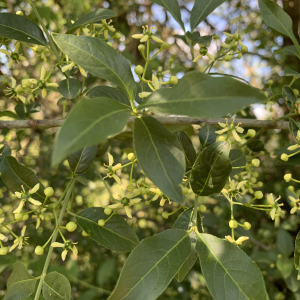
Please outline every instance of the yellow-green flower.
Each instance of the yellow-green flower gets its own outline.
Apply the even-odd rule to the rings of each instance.
[[[11,84],[9,84],[9,87],[4,91],[5,93],[5,95],[10,96],[10,99],[13,98],[17,99],[15,100],[20,100],[24,103],[26,102],[26,98],[19,93],[23,92],[22,86],[20,85],[16,85],[16,81],[12,76],[11,79]]]
[[[105,178],[107,177],[114,178],[117,183],[120,184],[121,184],[121,182],[120,178],[114,173],[118,170],[123,166],[119,163],[114,166],[113,167],[114,161],[114,160],[113,156],[109,153],[108,152],[109,163],[108,165],[104,165],[107,167],[106,172],[107,172],[107,176]]]
[[[66,258],[66,256],[69,250],[71,250],[73,254],[77,257],[78,251],[75,245],[78,243],[74,243],[71,241],[66,241],[65,243],[61,243],[55,242],[50,245],[54,248],[62,248],[64,249],[61,255],[63,262]]]
[[[26,226],[23,226],[21,233],[21,235],[14,240],[14,244],[10,247],[9,252],[11,252],[17,247],[19,248],[17,249],[22,249],[23,246],[28,244],[27,240],[28,238],[29,237],[25,237]]]
[[[26,61],[26,59],[23,55],[18,53],[19,51],[20,46],[20,42],[17,42],[15,46],[15,51],[9,51],[4,49],[0,49],[0,52],[9,56],[10,58],[9,63],[8,65],[10,69],[11,69],[14,63],[14,62],[25,61]]]

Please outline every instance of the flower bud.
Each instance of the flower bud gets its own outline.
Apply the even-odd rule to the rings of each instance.
[[[24,13],[21,11],[17,11],[16,14],[20,16],[24,16]]]
[[[127,155],[127,159],[131,161],[135,160],[136,158],[134,153],[130,153]]]
[[[169,215],[168,212],[164,211],[162,214],[162,216],[164,219],[168,219]]]
[[[40,246],[37,246],[35,249],[35,254],[38,255],[43,255],[44,251],[44,248]]]
[[[142,44],[141,43],[138,47],[138,50],[142,52],[143,51],[145,50],[145,46]]]
[[[256,191],[254,194],[255,198],[260,199],[264,198],[263,197],[263,193],[260,191]]]
[[[228,55],[228,54],[224,56],[224,60],[228,62],[230,62],[232,58],[232,55]]]
[[[286,174],[284,175],[284,179],[287,183],[288,182],[292,179],[292,174],[288,173],[290,174]]]
[[[133,184],[129,184],[127,187],[127,189],[129,192],[133,192],[135,190],[135,186]]]
[[[259,181],[257,184],[257,187],[262,187],[263,186],[263,182]]]
[[[122,37],[121,33],[117,32],[116,32],[114,37],[119,40],[120,38],[121,40],[121,35]]]
[[[268,82],[268,85],[273,85],[274,84],[273,80],[270,79]]]
[[[203,213],[206,211],[206,206],[204,205],[200,205],[198,208],[199,211]]]
[[[89,235],[84,231],[82,231],[82,236],[86,237],[87,236]]]
[[[77,224],[73,222],[69,222],[68,224],[67,222],[66,229],[70,232],[74,232],[77,228]]]
[[[98,221],[98,225],[101,227],[103,227],[105,224],[105,220],[103,219],[99,219]]]
[[[145,98],[152,94],[152,92],[142,92],[138,94],[140,98]]]
[[[215,40],[219,40],[219,36],[215,34],[213,36],[214,41]]]
[[[184,194],[188,194],[189,192],[189,188],[185,187],[182,188],[182,193]]]
[[[0,249],[0,255],[4,255],[2,256],[7,255],[8,251],[8,247],[3,247],[1,248]]]
[[[258,159],[252,159],[252,161],[251,162],[254,167],[259,167],[260,163],[260,160]]]
[[[289,146],[287,149],[290,151],[296,150],[296,149],[300,147],[298,144],[294,144],[296,145]]]
[[[251,177],[250,180],[250,182],[255,183],[256,183],[257,179],[255,177]]]
[[[224,136],[218,136],[217,141],[225,141],[226,139],[226,137]]]
[[[199,52],[201,55],[205,56],[206,55],[208,51],[207,47],[201,47],[201,48]]]
[[[287,189],[292,192],[294,191],[294,187],[292,186],[288,186],[288,188]]]
[[[241,51],[245,53],[246,52],[248,52],[248,47],[244,45],[244,46],[241,47]]]
[[[23,214],[21,213],[15,213],[14,216],[16,220],[22,220],[23,216]]]
[[[51,197],[54,193],[54,191],[52,187],[48,187],[44,190],[44,194],[47,196],[45,197]]]
[[[169,79],[170,84],[176,85],[178,82],[178,78],[175,76],[171,76],[170,81]]]
[[[110,215],[112,213],[112,209],[110,207],[106,207],[104,210],[104,212],[106,215]]]
[[[252,138],[253,137],[256,135],[256,131],[254,129],[250,129],[247,131],[247,135]]]
[[[24,214],[22,218],[22,221],[27,221],[29,218],[29,214]]]
[[[299,95],[299,90],[295,89],[293,89],[294,94],[297,96]]]
[[[289,159],[289,156],[287,154],[283,153],[281,156],[281,160],[286,161],[290,160]]]
[[[250,230],[251,228],[251,224],[248,222],[246,222],[242,225],[244,225],[244,229],[246,230]]]
[[[155,42],[163,44],[164,42],[164,41],[157,37],[153,35],[151,37]]]
[[[134,70],[136,74],[140,75],[143,74],[144,69],[141,65],[137,65],[139,66],[136,66]]]
[[[236,220],[230,220],[229,223],[229,227],[233,229],[238,227],[238,224]]]

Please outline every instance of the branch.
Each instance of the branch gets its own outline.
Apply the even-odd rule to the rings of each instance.
[[[46,119],[44,120],[26,120],[4,121],[0,121],[0,129],[9,128],[13,129],[22,128],[47,128],[58,127],[62,126],[64,119]],[[178,117],[164,117],[152,116],[163,124],[195,124],[217,125],[219,121],[225,123],[225,118],[206,118]],[[289,122],[285,121],[280,121],[275,123],[271,120],[242,119],[235,119],[235,124],[241,123],[243,127],[263,128],[272,129],[289,129]],[[131,117],[128,124],[133,124],[135,117]],[[232,119],[228,119],[228,123],[232,121]]]

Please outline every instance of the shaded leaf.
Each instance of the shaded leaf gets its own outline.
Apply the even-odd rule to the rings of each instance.
[[[292,89],[288,86],[284,86],[282,90],[282,93],[285,99],[290,110],[294,111],[295,102],[296,104],[297,99],[296,95],[294,93],[293,89]]]
[[[7,145],[5,145],[1,147],[0,152],[0,165],[2,161],[6,156],[11,156],[11,148]]]
[[[276,242],[277,248],[281,254],[285,256],[289,256],[293,251],[293,238],[286,230],[282,229],[280,229],[277,234],[277,238]]]
[[[131,110],[126,106],[109,98],[95,98],[91,99],[81,99],[79,102],[71,111],[67,116],[57,136],[52,159],[52,165],[55,165],[62,161],[67,155],[86,146],[91,146],[95,144],[104,142],[108,136],[121,132],[128,120],[131,114]]]
[[[176,133],[175,134],[178,139],[180,143],[184,154],[186,159],[186,164],[187,168],[191,169],[196,159],[196,152],[195,150],[192,142],[188,135],[183,131],[181,131]]]
[[[264,150],[264,145],[263,141],[259,140],[252,140],[248,142],[247,143],[247,147],[251,150],[255,152],[258,152]]]
[[[246,158],[242,151],[238,149],[232,149],[229,154],[229,158],[232,164],[232,167],[241,167],[246,165]],[[239,169],[232,169],[232,171],[230,175],[232,177],[241,172],[245,169],[241,168]]]
[[[102,219],[106,220],[109,216],[104,213],[104,209],[99,207],[91,207],[86,209],[85,209],[75,215],[77,221],[80,226],[89,236],[100,244],[109,249],[116,251],[125,252],[132,251],[139,242],[138,238],[133,230],[121,216],[117,215],[112,216],[108,222],[102,228],[98,224],[98,220]]]
[[[191,228],[194,209],[195,208],[191,207],[182,212],[175,222],[172,227],[174,229],[181,229],[187,231]],[[201,216],[199,212],[197,212],[197,228],[199,232],[203,232],[202,221]]]
[[[12,13],[0,13],[0,35],[7,38],[34,44],[42,45],[47,47],[47,42],[42,31],[37,24],[22,16]]]
[[[99,286],[102,286],[114,276],[117,271],[115,258],[108,258],[110,259],[106,259],[101,263],[97,273],[97,282]]]
[[[299,266],[300,254],[300,232],[298,232],[295,242],[294,260],[294,263],[296,270],[299,270]]]
[[[109,143],[107,139],[103,144],[99,145],[98,148],[97,152],[96,157],[102,157],[107,151],[109,147]]]
[[[121,273],[115,289],[107,300],[155,300],[166,288],[172,279],[191,253],[191,245],[189,235],[187,232],[177,229],[170,229],[148,238],[146,238],[135,248],[126,261]]]
[[[300,130],[300,124],[293,119],[291,118],[289,118],[289,130],[293,138],[296,143],[298,142],[297,135],[298,130]]]
[[[67,300],[71,299],[71,286],[67,278],[63,275],[57,272],[50,272],[45,277],[42,289],[42,293],[45,300]]]
[[[187,73],[179,82],[177,85],[172,88],[159,89],[146,98],[138,109],[143,109],[147,108],[165,113],[198,117],[221,117],[229,113],[233,113],[253,103],[265,101],[265,96],[258,90],[250,86],[230,77],[216,77],[201,73],[197,71],[193,71]]]
[[[300,57],[299,53],[297,49],[294,45],[289,45],[291,46],[288,46],[278,49],[273,52],[286,55],[296,56],[300,58]]]
[[[216,130],[214,126],[210,125],[206,125],[201,128],[199,134],[199,138],[202,148],[206,148],[208,146],[212,144],[216,141],[217,137],[217,135],[215,132]]]
[[[80,82],[73,78],[69,78],[59,82],[59,85],[58,90],[61,95],[68,99],[72,99],[77,95],[80,90],[81,86]]]
[[[298,78],[300,78],[300,73],[299,73],[296,71],[288,67],[285,67],[284,70],[284,76],[292,76]]]
[[[134,146],[138,162],[148,178],[167,196],[174,201],[183,204],[183,197],[180,185],[181,184],[184,176],[185,168],[185,158],[178,139],[172,134],[158,121],[154,118],[147,116],[142,116],[144,117],[134,119]]]
[[[15,113],[11,111],[3,111],[1,112],[0,113],[0,117],[7,117],[15,119],[19,119],[19,116]]]
[[[188,31],[186,33],[186,37],[192,41],[193,42],[202,45],[206,47],[209,47],[211,43],[213,35],[204,36],[200,36],[200,33],[198,32],[194,32],[192,33]]]
[[[193,167],[191,175],[191,186],[195,194],[202,196],[208,196],[215,193],[219,193],[225,185],[232,170],[232,165],[230,159],[229,160],[230,143],[226,141],[221,141],[210,145],[201,152],[196,161]]]

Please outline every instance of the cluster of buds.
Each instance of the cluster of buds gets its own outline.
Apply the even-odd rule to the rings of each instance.
[[[298,129],[296,139],[297,139],[297,143],[293,145],[288,147],[287,150],[291,151],[295,151],[296,149],[300,148],[300,129],[299,131]],[[290,157],[291,157],[299,153],[300,151],[300,149],[299,150],[299,151],[294,152],[288,155],[289,154],[283,153],[281,156],[281,160],[286,161],[288,161]]]
[[[244,222],[244,224],[238,223],[235,219],[231,219],[229,222],[229,227],[232,229],[236,229],[238,226],[243,227],[246,231],[247,229],[247,231],[251,229],[251,224],[248,222]]]
[[[26,61],[26,58],[21,54],[19,54],[19,50],[21,43],[19,42],[17,42],[15,46],[15,47],[14,51],[10,50],[0,49],[0,52],[4,54],[5,54],[10,57],[8,65],[10,69],[11,69],[14,63],[19,63],[19,61]]]

